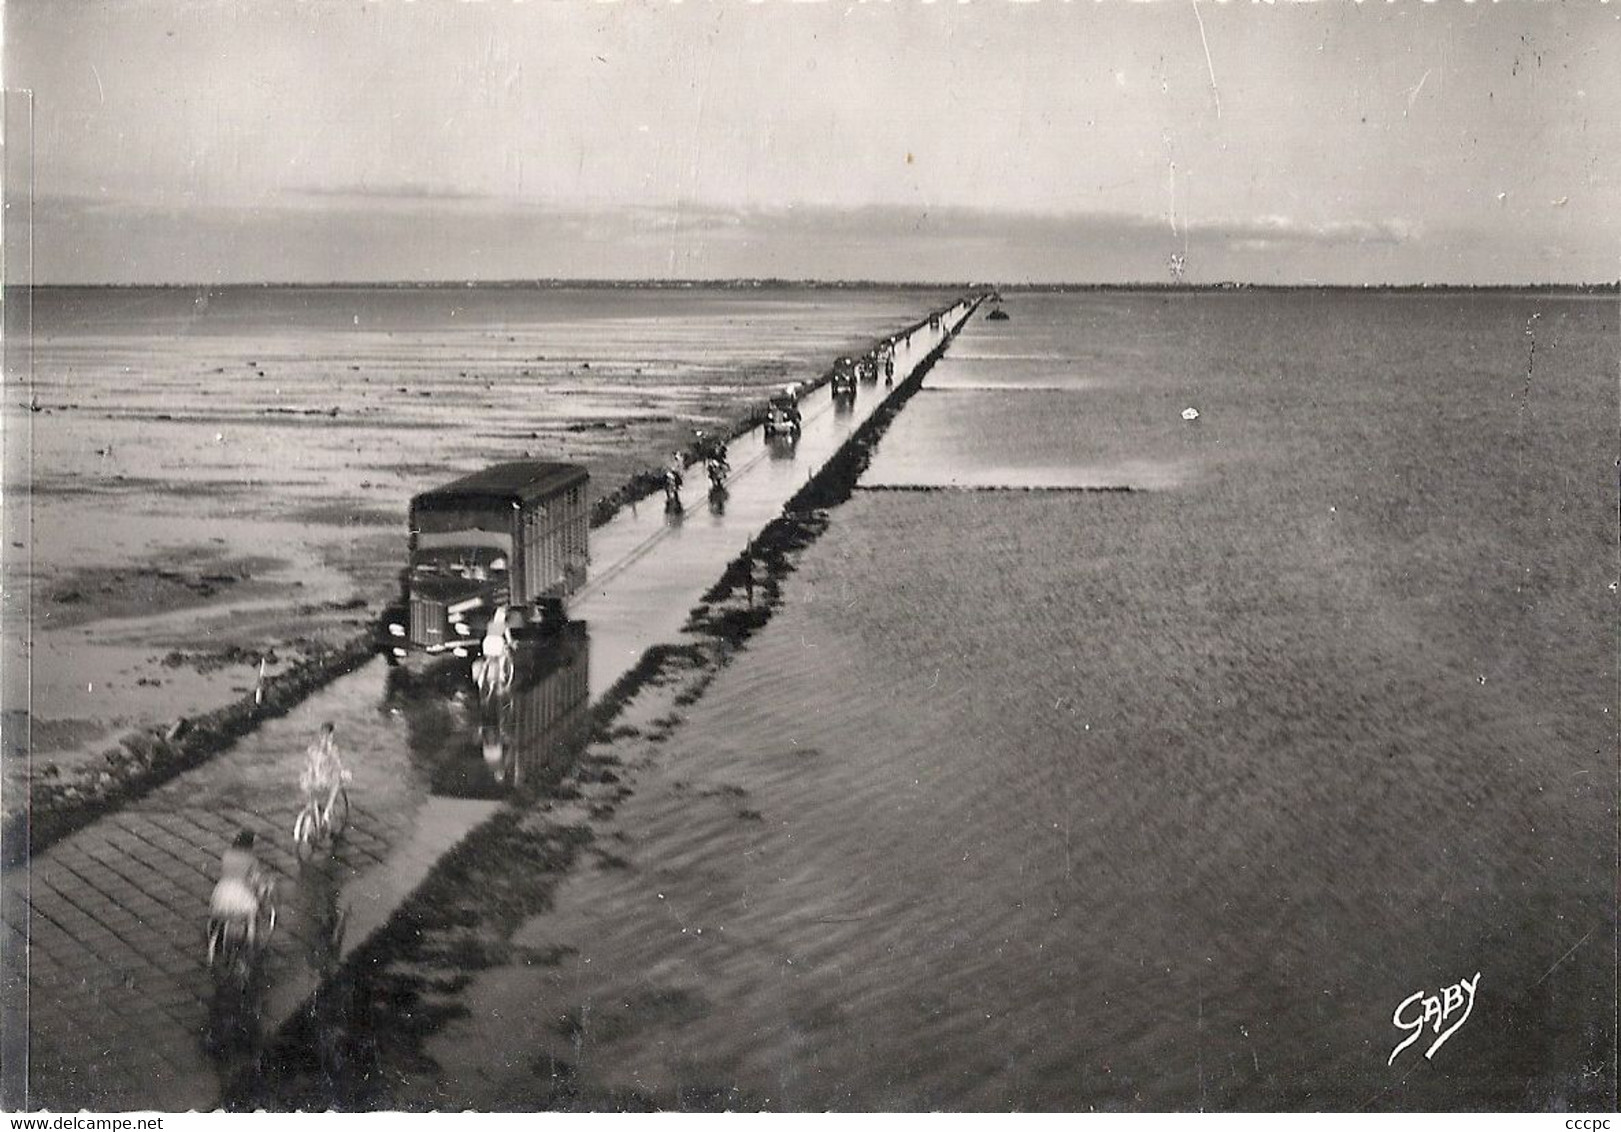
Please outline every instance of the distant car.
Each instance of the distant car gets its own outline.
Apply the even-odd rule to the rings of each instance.
[[[856,367],[854,360],[848,357],[842,357],[835,363],[831,384],[834,398],[853,397],[857,389]]]
[[[802,418],[797,405],[797,398],[790,394],[783,393],[773,397],[769,403],[763,432],[767,438],[784,437],[797,438],[802,428]]]

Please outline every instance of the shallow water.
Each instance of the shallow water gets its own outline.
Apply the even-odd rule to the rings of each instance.
[[[1111,410],[1078,388],[1011,386],[994,390],[957,387],[946,374],[907,406],[862,482],[866,487],[979,487],[1165,490],[1194,481],[1211,459],[1204,432],[1184,431],[1162,422],[1161,427],[1099,427],[1100,418]]]
[[[919,291],[566,290],[517,288],[235,288],[218,291],[54,288],[35,297],[32,392],[42,411],[27,416],[37,523],[35,554],[42,566],[69,565],[83,548],[73,539],[95,498],[111,497],[140,513],[319,519],[310,510],[336,503],[399,512],[410,495],[456,472],[523,455],[587,462],[594,468],[593,492],[611,491],[633,469],[658,460],[664,437],[690,437],[691,426],[727,422],[742,403],[780,382],[815,378],[841,349],[900,327],[940,297]]]
[[[581,866],[518,936],[564,956],[547,969],[494,965],[456,996],[466,1014],[431,1041],[410,1093],[487,1107],[526,1107],[554,1097],[534,1066],[566,1058],[578,1104],[652,1103],[807,1109],[1209,1109],[1594,1108],[1614,1103],[1614,306],[1511,295],[1413,299],[1307,295],[1017,297],[1007,324],[973,323],[882,443],[873,481],[898,468],[1019,481],[1031,467],[1192,466],[1198,472],[1141,493],[857,492],[789,581],[786,608],[712,684],[666,745],[635,749],[635,792],[609,823],[626,867]],[[1022,393],[1078,425],[1061,441],[1035,443],[1015,408],[949,420],[953,384],[1050,384],[1055,352],[1083,375],[1058,408],[1052,390]],[[1473,1015],[1430,1060],[1423,1042],[1395,1057],[1397,1006],[1480,973]],[[523,1020],[497,1052],[476,1041],[494,1016]],[[1529,381],[1526,328],[1533,313],[1538,347]]]
[[[40,724],[35,750],[67,767],[95,758],[122,732],[218,708],[258,677],[251,665],[231,671],[227,682],[157,665],[169,650],[232,646],[293,656],[307,640],[345,638],[392,597],[404,556],[406,503],[418,491],[496,461],[531,457],[582,462],[590,469],[593,499],[662,461],[698,427],[721,430],[782,384],[819,378],[837,355],[904,327],[943,301],[938,291],[781,289],[311,288],[45,288],[33,298],[32,393],[38,412],[7,404],[7,438],[29,454],[29,541],[12,556],[32,585],[35,649],[30,711]],[[256,558],[253,601],[220,599],[107,624],[99,602],[131,604],[105,570],[166,568],[200,552],[213,558]],[[75,625],[57,629],[63,611]]]

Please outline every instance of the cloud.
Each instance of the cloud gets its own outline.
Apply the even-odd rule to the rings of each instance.
[[[1039,213],[954,207],[938,208],[883,205],[852,209],[812,206],[728,210],[714,207],[641,208],[638,215],[662,217],[665,224],[675,228],[768,227],[774,230],[813,229],[833,238],[886,236],[897,237],[946,232],[960,238],[989,239],[1144,239],[1160,244],[1168,238],[1162,215],[1083,211]],[[1269,246],[1403,244],[1422,237],[1421,226],[1405,218],[1310,221],[1275,215],[1240,218],[1218,218],[1187,221],[1180,227],[1190,238],[1227,244],[1251,243]]]
[[[713,278],[762,277],[912,281],[984,279],[1080,283],[1169,280],[1169,256],[1184,254],[1188,281],[1314,282],[1579,281],[1608,277],[1613,262],[1573,243],[1560,251],[1558,238],[1464,228],[1425,230],[1401,218],[1310,220],[1280,215],[1205,219],[1168,232],[1163,216],[1080,211],[1042,214],[956,207],[787,205],[751,207],[671,202],[630,207],[507,198],[462,192],[439,196],[429,186],[368,186],[369,200],[337,188],[256,206],[192,206],[78,197],[44,197],[35,209],[36,277],[40,282],[295,282],[560,278]]]
[[[1414,221],[1403,218],[1388,218],[1380,220],[1350,220],[1304,221],[1282,216],[1273,215],[1251,218],[1190,223],[1191,232],[1226,240],[1232,243],[1257,242],[1273,246],[1320,243],[1345,244],[1401,244],[1422,237],[1422,227]]]
[[[404,182],[376,184],[363,182],[343,185],[292,187],[281,192],[288,201],[336,204],[349,203],[365,205],[381,202],[390,202],[411,205],[436,206],[460,204],[508,204],[512,202],[492,193],[414,182]]]
[[[217,216],[235,213],[273,223],[280,214],[326,212],[339,216],[383,208],[427,216],[475,211],[495,220],[507,216],[516,224],[540,219],[607,238],[614,234],[711,235],[811,232],[829,239],[909,239],[931,233],[970,239],[1107,239],[1150,240],[1157,246],[1168,239],[1163,215],[1090,211],[1044,212],[886,204],[852,207],[817,204],[734,206],[719,203],[679,202],[620,205],[539,199],[411,182],[300,187],[280,192],[270,201],[257,204],[199,204],[186,200],[119,199],[104,195],[60,194],[41,198],[40,209],[68,216],[85,212],[124,213],[137,222],[141,216]],[[1422,227],[1407,218],[1306,220],[1279,215],[1182,220],[1175,236],[1253,249],[1313,245],[1403,244],[1422,237]]]

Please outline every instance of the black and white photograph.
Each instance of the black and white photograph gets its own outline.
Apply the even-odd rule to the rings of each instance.
[[[1621,787],[1621,1],[1547,0],[4,0],[0,616],[0,1108],[31,1113],[1613,1113],[1617,1109],[1618,791]]]

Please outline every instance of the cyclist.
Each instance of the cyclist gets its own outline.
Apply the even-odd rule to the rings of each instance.
[[[679,451],[671,453],[663,471],[666,502],[670,507],[680,503],[680,489],[683,484],[685,463],[683,455]]]
[[[499,605],[493,612],[487,626],[482,642],[482,672],[475,672],[475,680],[481,683],[486,679],[491,689],[510,677],[510,670],[502,671],[511,664],[514,645],[511,629],[508,623],[508,610],[506,605]]]
[[[321,804],[323,814],[330,816],[332,805],[341,786],[352,777],[344,766],[336,745],[334,724],[329,721],[322,724],[319,734],[307,749],[306,763],[301,773],[299,783],[307,804]]]
[[[724,481],[730,470],[723,455],[711,454],[706,462],[706,468],[710,481],[712,490],[720,490],[724,485]]]
[[[213,891],[210,903],[210,932],[211,936],[224,924],[233,921],[245,925],[247,941],[251,947],[255,941],[260,907],[270,884],[254,850],[255,834],[250,830],[241,830],[222,857],[220,878]]]

